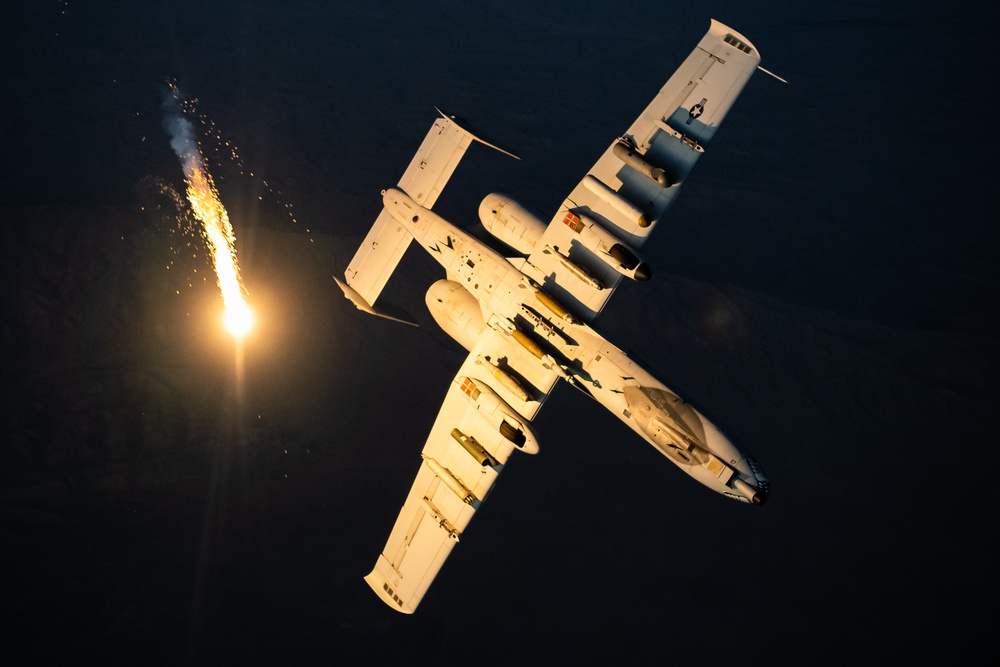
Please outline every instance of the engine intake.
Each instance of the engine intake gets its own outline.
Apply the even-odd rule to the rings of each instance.
[[[539,242],[545,230],[545,225],[538,217],[508,196],[498,193],[493,193],[486,196],[479,207],[479,216],[485,228],[495,237],[524,255],[531,254]]]
[[[429,311],[439,326],[450,336],[470,352],[478,341],[483,330],[486,326],[478,300],[459,283],[444,278],[432,284],[426,294],[425,301]]]

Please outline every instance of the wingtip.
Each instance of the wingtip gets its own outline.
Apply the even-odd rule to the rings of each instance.
[[[404,614],[413,614],[417,608],[412,606],[404,599],[399,597],[398,593],[391,588],[380,571],[376,568],[371,573],[364,577],[364,580],[384,603],[394,610]]]

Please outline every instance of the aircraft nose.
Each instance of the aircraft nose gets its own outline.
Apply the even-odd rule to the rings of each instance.
[[[635,280],[640,281],[644,281],[649,280],[652,274],[650,266],[644,262],[638,265],[635,270],[634,274]]]

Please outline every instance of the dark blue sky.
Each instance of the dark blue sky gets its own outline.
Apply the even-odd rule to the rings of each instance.
[[[3,608],[12,637],[50,662],[318,662],[349,658],[430,663],[652,659],[690,663],[884,663],[929,656],[955,660],[986,645],[984,609],[998,593],[989,532],[995,521],[990,423],[998,400],[996,138],[988,110],[997,107],[987,37],[975,34],[996,16],[958,3],[924,10],[907,3],[544,3],[368,3],[336,10],[321,3],[50,3],[15,10],[4,24],[2,238],[0,524],[7,554]],[[463,351],[434,325],[422,294],[439,275],[435,263],[411,249],[383,296],[418,319],[420,330],[361,316],[329,279],[341,274],[433,119],[435,105],[472,120],[523,160],[472,148],[434,209],[479,234],[477,202],[497,189],[549,214],[618,132],[623,132],[706,30],[712,17],[746,34],[787,87],[759,73],[749,84],[644,254],[655,270],[649,284],[623,286],[597,323],[609,338],[634,352],[761,461],[772,479],[773,497],[763,509],[737,505],[700,487],[616,421],[570,389],[558,389],[536,420],[543,454],[513,460],[413,618],[386,610],[364,583],[419,464],[419,451]],[[163,131],[160,101],[171,78],[239,151],[238,163],[204,144],[235,228],[245,281],[260,322],[245,344],[245,384],[235,387],[232,343],[219,327],[221,303],[200,249],[173,231],[176,215],[162,187],[183,188],[180,168]]]

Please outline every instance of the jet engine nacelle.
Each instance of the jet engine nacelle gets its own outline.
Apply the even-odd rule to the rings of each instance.
[[[524,255],[529,255],[540,241],[546,226],[540,219],[516,201],[505,195],[498,193],[493,193],[486,196],[479,207],[479,216],[485,228],[495,237]]]
[[[568,211],[562,221],[575,232],[580,243],[621,275],[640,281],[648,280],[651,276],[651,269],[634,251],[589,216]]]
[[[444,278],[432,284],[426,294],[425,300],[428,308],[434,319],[441,328],[466,349],[471,352],[486,325],[477,299],[459,283]]]

